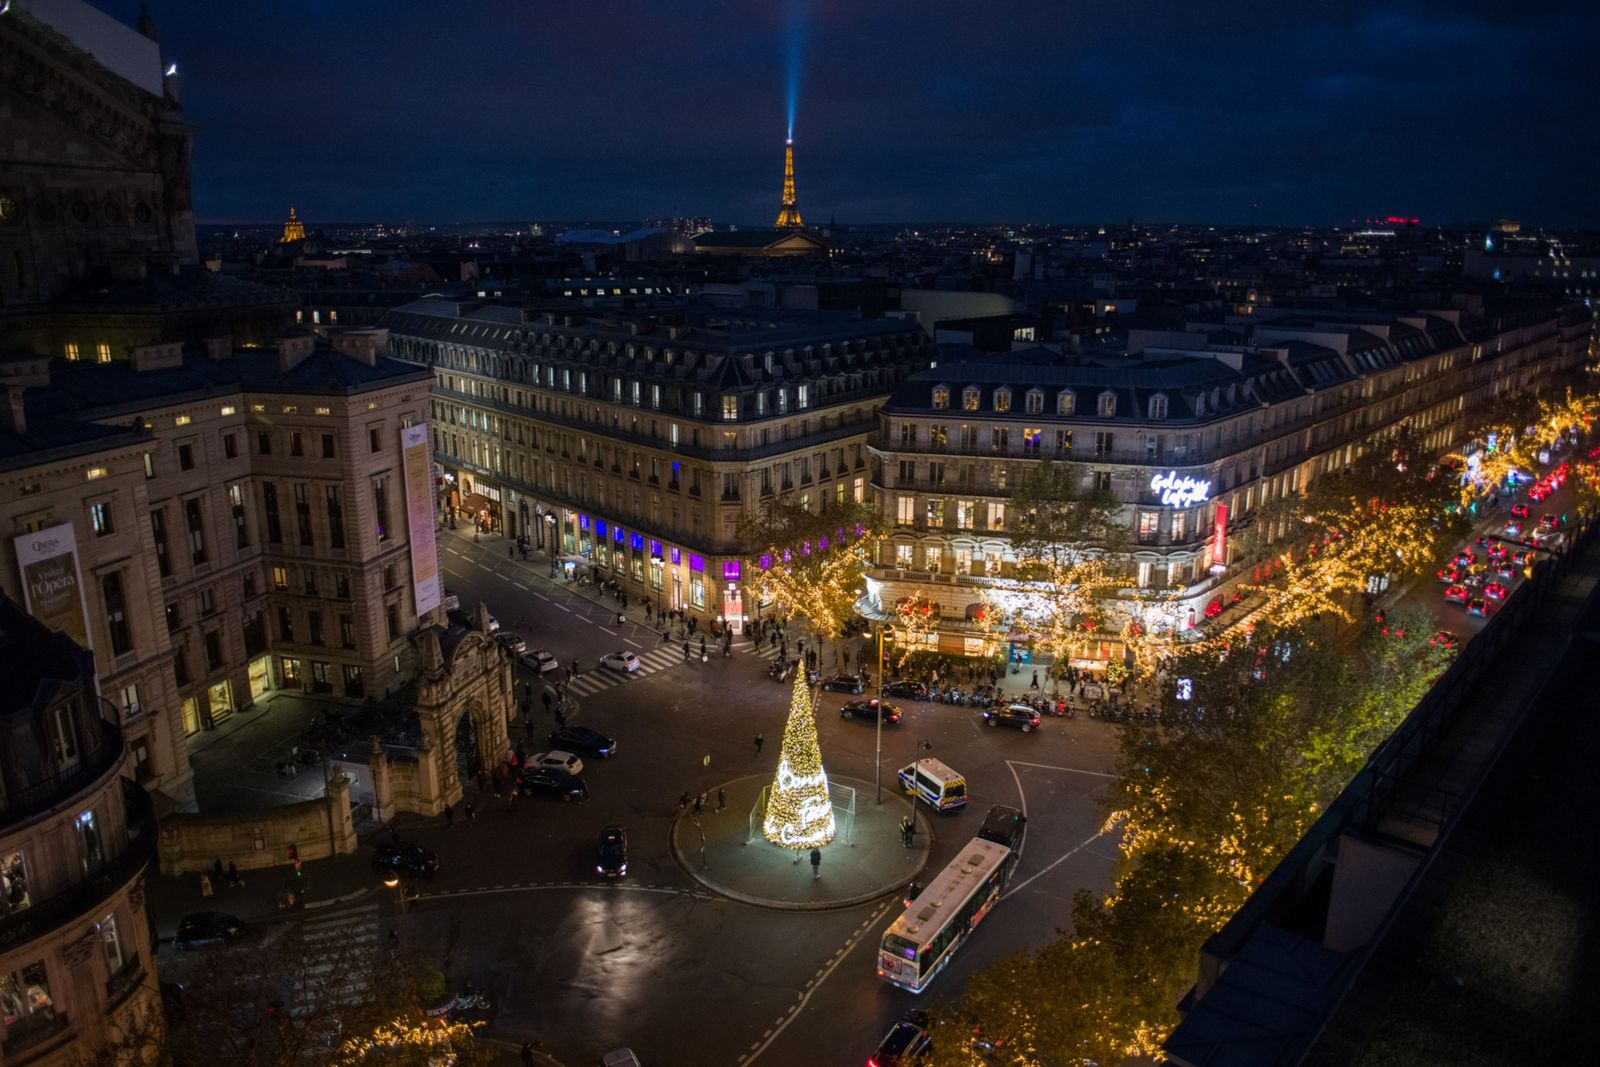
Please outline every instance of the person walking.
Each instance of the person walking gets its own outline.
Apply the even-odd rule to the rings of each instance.
[[[220,858],[215,858],[213,865],[211,878],[213,885],[219,885],[223,884],[224,878],[224,869],[223,864]]]
[[[689,792],[685,791],[680,794],[679,801],[681,814],[687,810],[690,800]]]
[[[526,1067],[534,1067],[535,1063],[533,1048],[531,1042],[525,1041],[521,1047],[521,1063]]]
[[[914,830],[914,822],[910,815],[903,817],[899,825],[902,843],[903,847],[911,847]]]
[[[240,876],[236,864],[230,860],[227,869],[227,878],[229,886],[235,888],[241,888],[244,884],[243,880]]]
[[[552,695],[547,689],[542,696],[542,700],[547,713],[550,713],[552,709]]]
[[[702,793],[695,797],[693,807],[693,812],[696,818],[702,815],[705,797],[705,793]]]
[[[764,736],[758,732],[754,739],[754,745],[755,755],[760,756],[764,742]]]
[[[719,787],[717,791],[717,806],[716,811],[720,813],[726,810],[727,804],[725,793],[723,788]]]
[[[447,829],[453,827],[454,816],[453,811],[453,807],[450,805],[446,805],[444,809],[444,813]]]
[[[690,646],[688,641],[686,638],[683,642],[683,658],[686,664],[690,658]]]
[[[1039,687],[1038,674],[1037,669],[1033,670],[1030,686],[1030,689],[1037,690]]]
[[[820,880],[821,853],[819,848],[814,847],[811,851],[810,856],[810,862],[813,872],[814,880]]]

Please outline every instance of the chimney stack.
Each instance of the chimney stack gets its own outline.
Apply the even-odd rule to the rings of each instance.
[[[340,331],[331,335],[331,341],[338,351],[369,366],[375,366],[376,360],[387,348],[388,328],[359,328]]]
[[[316,341],[314,336],[302,334],[284,337],[278,341],[277,346],[280,373],[287,374],[313,353]]]

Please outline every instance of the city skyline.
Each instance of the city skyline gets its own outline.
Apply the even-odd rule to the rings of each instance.
[[[1561,2],[1525,5],[1509,16],[1483,4],[1350,4],[1312,16],[1245,2],[1193,12],[1088,10],[1067,15],[1041,5],[984,15],[950,3],[860,10],[837,4],[699,5],[690,11],[617,4],[603,17],[495,4],[452,12],[442,27],[437,9],[397,3],[379,21],[356,9],[293,4],[222,11],[175,0],[153,7],[165,55],[183,74],[185,115],[200,128],[194,152],[199,222],[244,223],[280,219],[290,201],[312,219],[414,219],[437,223],[697,215],[762,226],[773,211],[790,106],[800,180],[811,223],[933,223],[1149,221],[1327,225],[1398,213],[1433,225],[1513,216],[1535,225],[1584,226],[1598,221],[1578,175],[1592,168],[1594,149],[1565,132],[1579,127],[1598,75],[1582,59],[1600,36],[1598,21]],[[1543,141],[1578,145],[1568,165],[1532,165],[1513,146]]]

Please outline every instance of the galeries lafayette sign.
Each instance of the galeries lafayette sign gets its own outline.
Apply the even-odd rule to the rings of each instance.
[[[1210,497],[1211,481],[1197,479],[1190,476],[1178,476],[1174,470],[1153,477],[1150,484],[1153,491],[1159,494],[1161,505],[1176,507],[1191,507],[1204,502]]]

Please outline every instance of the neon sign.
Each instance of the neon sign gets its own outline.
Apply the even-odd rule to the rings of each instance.
[[[1152,478],[1150,485],[1152,490],[1160,495],[1161,505],[1176,507],[1191,507],[1204,502],[1210,497],[1211,481],[1198,479],[1188,476],[1178,476],[1174,470],[1164,474],[1158,474]]]

